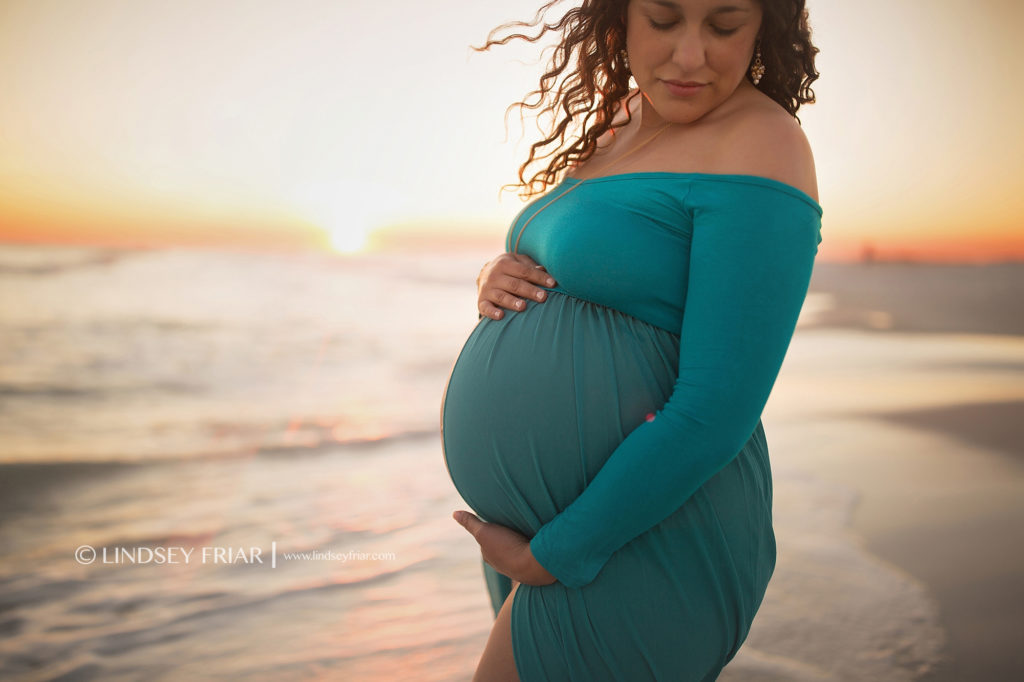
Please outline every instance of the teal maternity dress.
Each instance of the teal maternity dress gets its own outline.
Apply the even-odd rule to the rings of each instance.
[[[775,566],[771,470],[761,416],[794,331],[821,239],[821,206],[805,192],[779,181],[754,175],[657,172],[635,172],[595,178],[547,206],[548,201],[580,181],[570,177],[522,210],[508,230],[506,245],[544,265],[557,282],[544,302],[529,301],[523,311],[506,310],[502,319],[481,318],[457,357],[441,401],[441,429],[444,457],[455,488],[480,519],[514,528],[529,538],[533,555],[558,581],[545,586],[520,585],[512,602],[511,627],[515,664],[522,682],[713,681],[745,640]],[[510,580],[483,564],[495,615],[510,591]]]

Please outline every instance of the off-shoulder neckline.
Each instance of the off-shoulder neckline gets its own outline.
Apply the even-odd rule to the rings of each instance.
[[[591,183],[632,179],[645,179],[672,178],[730,182],[758,185],[769,187],[788,193],[808,203],[820,214],[824,211],[819,202],[802,190],[794,186],[776,179],[750,174],[722,174],[698,172],[645,171],[638,171],[579,179],[566,176],[560,184],[568,182],[577,183],[584,182]]]

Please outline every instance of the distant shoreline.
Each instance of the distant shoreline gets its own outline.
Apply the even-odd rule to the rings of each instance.
[[[97,257],[114,257],[135,252],[144,252],[170,249],[292,255],[303,254],[345,257],[352,255],[333,250],[325,244],[265,242],[206,242],[198,240],[177,242],[111,241],[91,241],[84,237],[80,241],[14,240],[0,236],[0,249],[45,249],[55,251],[93,252]],[[496,255],[503,250],[507,227],[501,223],[485,227],[468,225],[461,229],[456,225],[445,224],[437,229],[398,229],[393,226],[376,230],[369,235],[367,247],[353,252],[362,255],[432,251],[477,251],[484,255]],[[961,260],[931,259],[925,254],[915,255],[911,253],[852,258],[818,256],[815,268],[827,266],[876,268],[903,267],[923,268],[944,266],[982,268],[1006,266],[1024,267],[1024,256],[986,257],[965,258]],[[4,261],[0,252],[0,265]]]
[[[815,313],[806,323],[806,327],[830,327],[903,332],[988,334],[1024,336],[1024,263],[1008,263],[985,265],[921,264],[883,263],[872,262],[859,264],[817,263],[810,284],[810,292],[830,295],[833,299],[830,309]]]

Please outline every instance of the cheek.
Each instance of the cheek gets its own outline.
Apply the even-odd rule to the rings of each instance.
[[[642,70],[648,70],[663,62],[669,61],[672,57],[673,51],[673,42],[664,36],[638,30],[634,36],[627,35],[627,42],[631,63]]]
[[[732,78],[742,78],[747,68],[749,60],[745,56],[744,52],[740,49],[729,47],[714,52],[713,55],[709,54],[709,61],[711,61],[713,67],[720,75]]]

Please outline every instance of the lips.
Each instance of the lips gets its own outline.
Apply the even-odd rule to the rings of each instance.
[[[670,80],[663,80],[664,88],[672,95],[678,97],[692,97],[702,93],[707,84],[691,81],[686,82]]]

